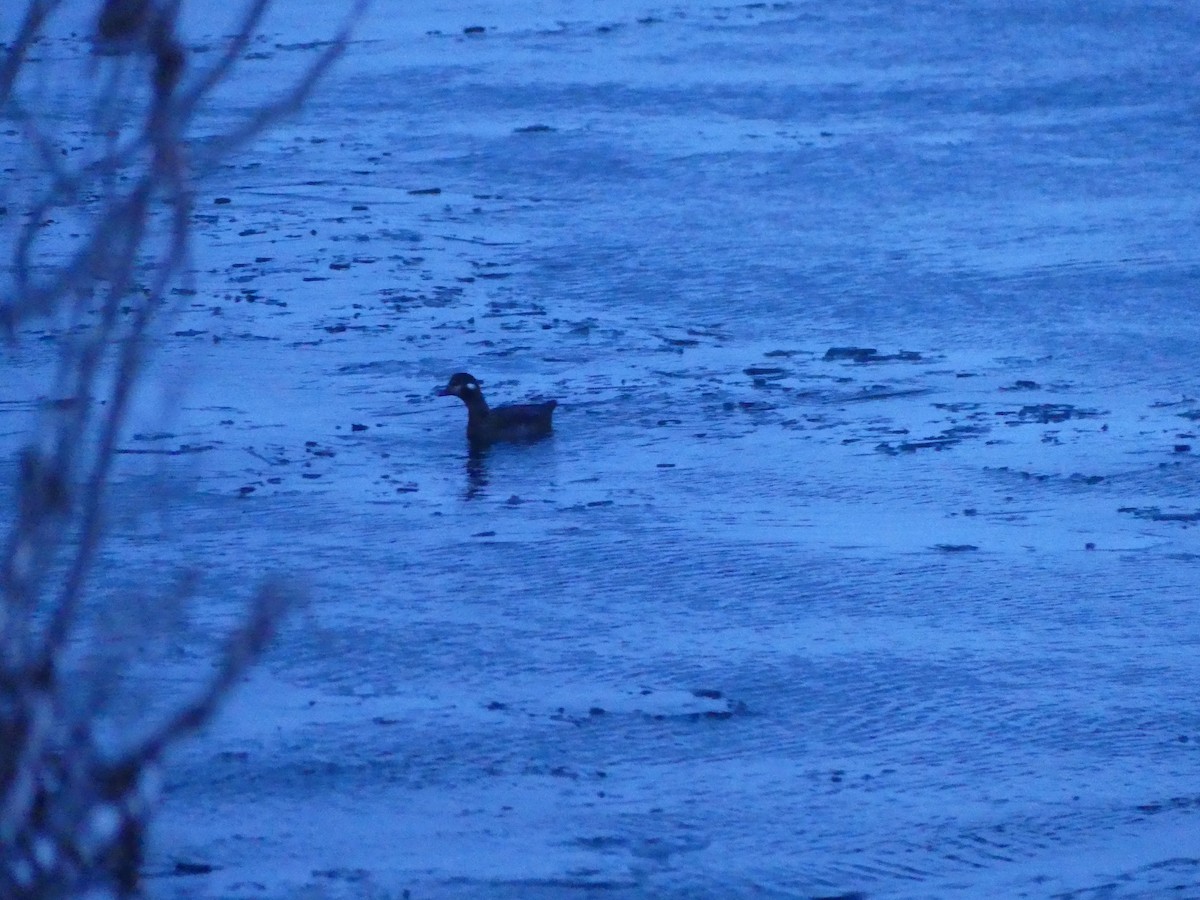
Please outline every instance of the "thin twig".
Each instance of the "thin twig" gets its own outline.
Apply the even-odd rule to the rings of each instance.
[[[219,665],[208,683],[197,695],[157,728],[137,747],[122,758],[125,765],[139,760],[145,763],[159,760],[166,749],[210,720],[217,707],[268,644],[294,592],[282,583],[269,582],[261,587],[253,602],[246,622],[228,639]]]
[[[369,0],[356,0],[355,5],[330,43],[310,66],[303,77],[282,97],[261,109],[249,120],[237,128],[219,137],[208,144],[205,162],[223,158],[241,147],[250,139],[263,132],[266,128],[300,108],[310,95],[320,79],[343,53],[355,26],[369,4]]]
[[[244,52],[270,4],[270,0],[253,0],[243,17],[241,22],[230,43],[215,63],[204,74],[181,93],[179,100],[179,115],[189,119],[199,102],[210,94],[213,88],[225,78]]]
[[[16,36],[9,46],[0,69],[0,104],[5,104],[9,99],[16,80],[25,62],[29,48],[37,38],[46,19],[60,4],[62,0],[33,0],[28,7]]]
[[[41,118],[22,106],[16,93],[28,53],[61,0],[31,0],[16,40],[0,68],[0,99],[8,115],[23,123],[33,163],[45,187],[14,232],[12,268],[16,291],[0,305],[0,318],[15,339],[19,325],[33,317],[60,314],[70,328],[60,332],[55,383],[66,403],[46,416],[24,458],[15,518],[0,560],[0,873],[0,895],[67,896],[98,885],[126,897],[136,892],[142,830],[148,813],[141,786],[168,748],[207,722],[266,647],[293,592],[271,581],[257,593],[242,623],[224,641],[216,670],[201,688],[115,761],[97,737],[96,722],[106,704],[107,687],[86,690],[63,660],[76,632],[103,538],[109,483],[135,391],[141,382],[156,318],[189,260],[195,162],[185,151],[185,130],[215,86],[227,82],[261,25],[270,0],[249,0],[237,31],[215,63],[190,80],[182,78],[186,51],[175,32],[182,0],[145,0],[143,8],[117,8],[108,0],[98,26],[118,49],[109,96],[96,95],[92,123],[108,122],[98,156],[79,165],[64,164]],[[358,0],[332,42],[281,95],[208,145],[202,163],[234,150],[301,105],[344,48],[368,0]],[[41,261],[43,222],[61,208],[87,217],[82,239],[51,267]],[[130,136],[117,137],[132,110],[121,102],[135,72],[148,78],[150,93]],[[120,818],[117,832],[97,837],[81,824],[102,807]],[[153,270],[144,289],[137,282],[143,266]],[[164,228],[159,228],[160,203],[170,206]]]

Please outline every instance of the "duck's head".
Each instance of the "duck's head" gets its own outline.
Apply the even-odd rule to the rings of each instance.
[[[439,391],[439,396],[456,396],[467,402],[476,397],[481,397],[480,383],[471,375],[464,372],[453,374],[446,386]]]

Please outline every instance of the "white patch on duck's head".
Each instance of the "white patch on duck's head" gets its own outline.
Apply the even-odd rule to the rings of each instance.
[[[466,394],[480,394],[480,384],[471,374],[460,372],[452,376],[447,386],[439,392],[442,396],[452,395],[462,397]]]

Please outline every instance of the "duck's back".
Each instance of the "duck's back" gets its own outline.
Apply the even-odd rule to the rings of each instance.
[[[470,418],[468,424],[468,438],[474,443],[491,443],[499,441],[513,441],[530,440],[549,434],[552,430],[552,416],[558,402],[552,399],[542,403],[502,405],[489,410],[485,416]]]

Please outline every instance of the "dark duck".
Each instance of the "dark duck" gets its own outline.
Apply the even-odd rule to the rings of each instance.
[[[534,404],[511,404],[491,408],[484,399],[479,381],[470,374],[461,372],[453,375],[446,387],[439,391],[439,396],[456,396],[464,402],[468,411],[467,436],[472,447],[484,447],[498,442],[529,441],[546,436],[552,431],[552,415],[557,403],[554,399]]]

